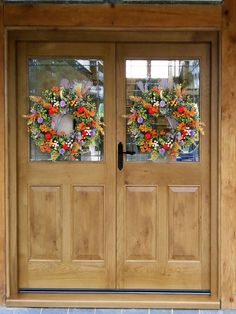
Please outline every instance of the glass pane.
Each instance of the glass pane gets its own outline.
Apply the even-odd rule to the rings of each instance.
[[[82,59],[68,58],[64,59],[34,58],[29,58],[28,63],[29,89],[29,117],[28,123],[30,134],[30,160],[65,160],[88,161],[101,161],[103,158],[103,132],[104,110],[104,73],[103,60],[93,59]]]
[[[204,125],[200,120],[200,91],[199,87],[200,75],[200,60],[126,60],[126,78],[127,118],[127,130],[126,135],[127,151],[133,151],[136,155],[127,155],[127,161],[146,161],[150,160],[158,162],[166,161],[171,162],[198,162],[200,157],[199,144],[199,134],[203,132]]]

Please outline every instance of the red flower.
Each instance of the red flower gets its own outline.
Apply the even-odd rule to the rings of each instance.
[[[53,115],[55,113],[54,108],[50,108],[48,111],[50,115]]]
[[[153,114],[157,112],[158,111],[157,107],[150,107],[148,110],[149,115],[150,114]]]
[[[84,112],[84,108],[85,107],[82,106],[78,107],[77,111],[80,115],[81,114]]]
[[[50,140],[51,138],[51,134],[49,133],[47,133],[44,135],[45,139]]]
[[[169,147],[168,144],[163,144],[162,147],[163,148],[166,150],[168,150]]]
[[[82,137],[83,135],[85,137],[87,134],[87,132],[83,131],[82,133]]]
[[[63,144],[62,147],[63,149],[67,150],[68,149],[68,145],[67,144]]]
[[[158,88],[159,87],[152,87],[151,90],[154,91],[156,91],[159,95],[160,92]]]
[[[177,108],[178,113],[182,114],[184,111],[184,107],[181,106]]]
[[[149,133],[147,133],[144,135],[146,139],[150,139],[151,138],[151,134]]]
[[[180,134],[184,137],[187,136],[188,133],[184,131]]]

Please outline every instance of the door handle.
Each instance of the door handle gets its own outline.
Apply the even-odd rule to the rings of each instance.
[[[123,145],[120,141],[119,143],[118,146],[118,169],[121,170],[123,169],[123,156],[124,154],[129,155],[133,155],[136,153],[132,151],[123,151]]]

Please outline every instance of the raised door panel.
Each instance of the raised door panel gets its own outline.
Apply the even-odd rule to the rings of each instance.
[[[28,256],[30,261],[37,260],[60,260],[62,257],[62,231],[61,227],[62,223],[61,198],[61,191],[60,187],[50,187],[32,186],[29,188],[28,213],[29,243],[29,252]]]
[[[199,260],[200,236],[200,188],[197,186],[170,186],[169,189],[169,233],[169,260]]]
[[[157,187],[126,186],[126,211],[124,216],[125,222],[125,237],[126,257],[126,261],[139,260],[155,260],[157,257],[157,240],[156,238],[158,209],[157,208]]]
[[[72,219],[72,240],[73,244],[72,249],[72,260],[104,260],[105,231],[104,220],[104,187],[98,187],[73,187],[72,192],[72,204],[73,208]]]

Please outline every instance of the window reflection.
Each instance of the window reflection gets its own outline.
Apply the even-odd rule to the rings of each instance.
[[[198,111],[199,109],[200,89],[199,91],[200,83],[200,61],[197,59],[193,60],[126,60],[126,82],[127,114],[130,112],[129,101],[130,96],[141,96],[145,90],[150,90],[152,87],[159,86],[166,90],[171,90],[178,85],[182,86],[184,94],[191,96],[193,102],[197,104]],[[199,141],[187,148],[183,147],[181,152],[175,161],[185,161],[194,162],[199,161]],[[137,152],[134,156],[127,155],[127,161],[148,161],[150,156],[145,153],[141,153],[139,149],[131,138],[127,132],[126,144],[127,142],[127,149]],[[168,127],[167,122],[160,118],[160,123],[157,128]],[[160,162],[162,160],[156,160]]]
[[[60,86],[62,84],[69,84],[68,88],[79,83],[93,96],[96,101],[98,118],[100,122],[104,122],[104,71],[103,60],[95,59],[65,58],[50,59],[48,58],[30,58],[28,62],[29,95],[40,95],[43,90],[56,86]],[[83,161],[99,161],[103,159],[103,137],[99,138],[94,145],[91,144],[88,151],[83,153],[81,159]],[[30,142],[30,160],[49,160],[50,158],[49,154],[43,153],[36,146],[32,140]]]

